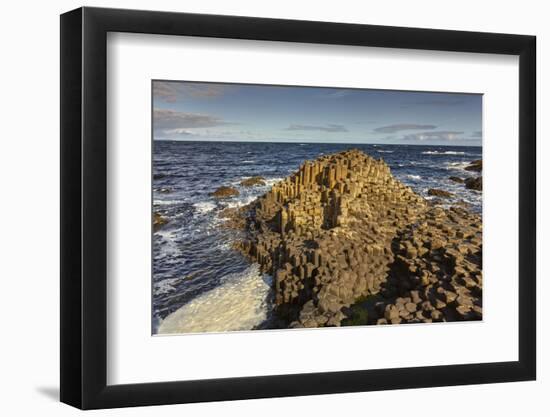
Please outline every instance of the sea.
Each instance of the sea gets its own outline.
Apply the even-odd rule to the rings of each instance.
[[[390,166],[392,174],[419,194],[429,199],[428,188],[437,188],[454,193],[448,204],[465,201],[475,213],[482,211],[482,193],[465,189],[464,185],[449,180],[450,176],[466,177],[474,174],[464,169],[471,161],[482,158],[482,147],[355,144],[153,141],[153,210],[167,219],[168,223],[153,233],[152,316],[152,334],[178,334],[206,332],[242,331],[270,328],[272,305],[271,277],[260,273],[258,265],[252,264],[239,253],[231,248],[239,233],[222,227],[224,209],[246,205],[267,191],[274,184],[295,171],[306,160],[311,160],[323,155],[356,148],[375,158],[381,158]],[[220,186],[231,186],[237,188],[240,194],[231,198],[219,200],[209,195]],[[244,187],[239,184],[244,179],[258,175],[265,178],[266,186]]]

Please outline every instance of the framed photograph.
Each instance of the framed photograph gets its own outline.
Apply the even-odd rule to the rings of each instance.
[[[226,16],[92,8],[81,8],[61,15],[61,401],[85,409],[534,380],[536,375],[535,258],[536,237],[535,146],[535,37],[531,36]]]

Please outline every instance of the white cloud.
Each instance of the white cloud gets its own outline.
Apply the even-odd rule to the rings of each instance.
[[[155,129],[167,129],[190,128],[197,128],[212,127],[232,124],[218,117],[205,114],[183,112],[167,109],[153,109],[153,123]]]
[[[235,124],[226,121],[221,118],[214,116],[205,114],[182,112],[169,109],[153,109],[153,125],[154,137],[160,139],[170,139],[187,138],[198,135],[197,129],[202,131],[206,128],[213,128]]]
[[[187,98],[212,98],[220,96],[226,93],[230,87],[226,85],[210,83],[184,82],[162,81],[153,81],[153,98],[169,103],[185,100]]]
[[[394,133],[399,131],[414,130],[425,130],[434,129],[438,126],[427,124],[419,124],[403,123],[395,124],[376,128],[374,131],[378,133]]]
[[[324,126],[310,125],[292,124],[284,130],[291,131],[311,131],[334,132],[348,132],[348,130],[345,126],[336,124],[329,124]]]

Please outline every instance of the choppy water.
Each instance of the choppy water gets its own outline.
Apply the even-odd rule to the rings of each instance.
[[[481,212],[481,193],[468,190],[463,185],[449,181],[449,176],[467,177],[473,174],[463,169],[473,160],[481,158],[481,147],[451,147],[394,145],[251,143],[155,141],[153,157],[153,210],[168,218],[169,223],[153,234],[153,333],[180,333],[210,331],[248,330],[266,323],[271,308],[270,277],[262,276],[256,267],[231,248],[236,232],[221,228],[219,213],[225,208],[245,205],[267,191],[273,184],[297,169],[305,160],[351,148],[358,148],[375,158],[382,157],[391,168],[393,175],[426,198],[428,188],[437,188],[449,191],[455,195],[451,201],[465,200],[476,211]],[[208,195],[223,184],[238,188],[241,195],[219,201]],[[267,179],[266,187],[242,187],[238,184],[245,178],[259,174]]]

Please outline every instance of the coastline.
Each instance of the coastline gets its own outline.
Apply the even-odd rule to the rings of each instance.
[[[251,147],[244,144],[238,144],[242,154],[241,159],[255,163],[244,163],[240,166],[236,165],[239,179],[230,179],[235,177],[229,176],[229,182],[227,174],[222,178],[216,180],[213,178],[212,184],[219,184],[214,187],[209,188],[207,192],[211,194],[216,191],[216,187],[225,186],[229,186],[237,188],[240,192],[240,196],[234,196],[218,198],[211,195],[206,201],[200,200],[197,202],[190,201],[191,205],[191,210],[195,213],[194,218],[200,220],[209,222],[208,230],[210,230],[208,239],[210,246],[219,244],[223,246],[234,246],[234,240],[242,241],[244,230],[240,229],[236,230],[233,226],[233,230],[225,230],[228,223],[232,223],[232,216],[227,213],[222,214],[226,208],[238,208],[254,206],[264,195],[269,193],[278,183],[277,181],[284,181],[288,178],[288,174],[284,175],[281,170],[274,171],[272,166],[277,166],[277,162],[275,165],[262,165],[262,157],[255,151],[255,147]],[[401,148],[393,146],[371,148],[367,150],[368,154],[376,157],[393,160],[392,171],[397,170],[400,180],[393,178],[392,181],[398,182],[405,179],[407,182],[406,188],[416,183],[425,184],[427,177],[426,173],[432,172],[427,161],[432,161],[439,164],[443,169],[445,165],[450,165],[451,170],[448,171],[447,177],[444,177],[446,171],[439,170],[439,178],[443,177],[446,190],[450,190],[454,193],[457,189],[466,192],[466,189],[463,183],[455,183],[450,180],[447,181],[448,176],[455,173],[462,177],[467,176],[478,175],[475,173],[470,173],[464,170],[464,167],[468,165],[472,160],[479,158],[480,154],[476,158],[476,153],[481,150],[469,151],[461,149],[450,150],[443,152],[437,148],[427,149],[422,149],[417,151],[418,156],[412,159],[400,155],[399,152],[405,151],[409,152],[412,147]],[[178,242],[187,239],[188,233],[191,229],[193,223],[189,224],[188,228],[180,229],[180,220],[182,213],[180,209],[181,205],[175,206],[172,202],[186,201],[186,197],[178,194],[177,190],[180,180],[172,176],[171,171],[175,165],[171,162],[167,167],[160,171],[164,178],[154,185],[160,189],[171,187],[175,190],[168,194],[161,193],[155,194],[155,198],[162,198],[165,202],[159,208],[166,216],[169,224],[161,226],[159,230],[155,232],[155,239],[160,243],[167,238],[176,240],[168,246],[156,246],[156,250],[161,249],[160,253],[163,257],[158,259],[169,259],[165,256],[172,253],[166,253],[166,250],[181,250],[185,251],[187,247],[191,248],[191,241],[186,242],[184,247],[179,246]],[[206,287],[200,283],[201,277],[196,278],[194,273],[192,279],[185,276],[181,278],[173,274],[177,271],[175,270],[168,275],[158,276],[159,279],[164,276],[168,278],[158,281],[162,286],[163,291],[161,295],[168,300],[183,300],[178,302],[182,309],[190,311],[186,305],[191,304],[196,297],[203,297],[200,294],[210,297],[210,302],[215,302],[221,305],[227,305],[225,298],[215,300],[214,295],[221,296],[221,291],[213,291],[217,286],[222,285],[224,280],[220,281],[205,277],[208,282]],[[343,314],[339,316],[339,320],[333,320],[329,325],[376,324],[372,323],[373,313],[369,314],[369,319],[365,320],[362,313],[356,316],[356,312],[361,310],[365,304],[371,308],[375,304],[371,293],[368,295],[363,294],[346,303],[341,305],[340,312]],[[313,147],[305,144],[303,146],[295,145],[288,149],[300,150],[294,153],[288,161],[285,166],[297,166],[302,163],[305,159],[312,161],[307,155],[319,155],[327,157],[332,154],[326,153],[325,149],[330,150],[339,147],[325,145],[317,147]],[[428,197],[427,193],[423,193],[422,199],[429,207],[438,206],[446,212],[452,207],[461,202],[462,195],[456,194],[455,198],[433,197]],[[275,309],[277,313],[278,320],[270,320],[251,326],[251,329],[258,329],[288,327],[296,320],[281,320],[282,310],[276,302]],[[249,262],[243,262],[238,259],[240,255],[230,249],[224,249],[218,253],[226,259],[229,259],[229,253],[232,253],[231,257],[242,267],[234,268],[233,271],[237,272],[238,269],[244,272],[247,267],[251,265]],[[242,187],[239,183],[248,179],[265,174],[266,185],[260,186]],[[180,298],[186,295],[185,288],[191,288],[198,283],[208,292],[201,291],[200,293],[193,292],[189,293],[193,298]],[[249,302],[254,298],[253,294],[235,294],[235,303],[242,303]],[[398,296],[392,302],[398,310],[409,301],[403,296],[404,300],[397,300]],[[235,323],[235,329],[227,328],[227,325],[220,326],[220,331],[242,329],[237,320]],[[191,331],[217,331],[206,326],[202,330],[199,328]],[[180,309],[176,304],[177,310],[170,309],[167,316],[170,316]],[[401,168],[401,166],[409,166],[415,170],[402,172],[405,168]],[[219,162],[219,167],[229,166],[230,162]],[[271,273],[276,279],[276,273],[262,268],[263,272]],[[174,159],[173,155],[173,147],[169,155],[170,162]],[[350,286],[350,290],[353,291],[353,284],[351,281],[345,285]],[[468,190],[467,192],[475,197],[477,192]],[[258,318],[262,318],[265,312],[258,312]],[[226,239],[227,235],[231,235],[232,243]],[[163,319],[161,315],[161,322],[167,320],[166,313]],[[272,286],[274,292],[276,289],[276,281]],[[314,300],[315,308],[318,308],[317,300]],[[277,144],[277,149],[281,149],[282,144]],[[468,158],[467,155],[471,153],[475,156]],[[300,157],[301,152],[306,156],[306,158]],[[201,178],[209,174],[201,173]],[[213,254],[216,258],[219,255],[211,253],[210,258]],[[188,332],[184,328],[180,333]],[[263,149],[265,146],[260,147],[258,143],[258,149]],[[227,149],[227,148],[220,145],[220,149]],[[221,241],[219,237],[220,230],[222,235]],[[223,314],[223,311],[218,311],[218,313]],[[224,264],[229,266],[226,260]],[[160,271],[156,267],[154,271]],[[172,287],[172,279],[175,283]],[[175,180],[171,183],[166,181]],[[481,223],[481,218],[478,219],[479,223]],[[189,261],[184,264],[190,265]],[[447,161],[458,161],[456,162],[445,162]],[[198,254],[193,257],[197,259]],[[166,291],[164,286],[166,281]],[[306,322],[302,320],[302,325]],[[178,333],[177,329],[173,332]],[[219,263],[221,259],[215,262]],[[189,252],[183,252],[185,253],[192,254]],[[180,288],[185,291],[181,292]],[[398,160],[398,164],[394,161]],[[195,298],[194,294],[198,294]],[[312,325],[311,321],[308,325]],[[425,188],[426,192],[429,189]],[[297,318],[300,318],[298,313]],[[339,229],[337,227],[332,229]],[[243,219],[241,218],[241,224]],[[223,277],[223,275],[218,276]]]
[[[482,319],[481,217],[461,207],[441,208],[438,201],[428,202],[393,177],[385,163],[355,149],[304,163],[296,173],[277,184],[267,193],[235,215],[245,217],[247,236],[238,246],[243,253],[260,266],[262,271],[274,276],[275,310],[281,327],[317,327],[364,324],[396,324],[441,321],[478,320]]]

